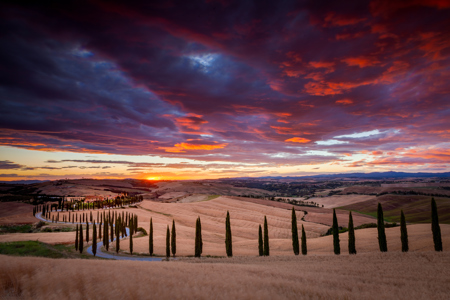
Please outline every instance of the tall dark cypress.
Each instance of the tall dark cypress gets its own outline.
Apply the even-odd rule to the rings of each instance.
[[[195,241],[195,257],[200,257],[201,255],[201,231],[200,222],[200,218],[198,217],[196,221]]]
[[[169,227],[167,224],[166,239],[166,258],[168,259],[170,256],[170,232]]]
[[[388,251],[387,246],[387,242],[386,238],[384,220],[382,207],[380,203],[378,203],[377,216],[377,222],[378,236],[379,248],[381,252],[386,252]]]
[[[261,225],[259,225],[259,231],[258,244],[259,256],[263,256],[264,255],[263,246],[263,238]]]
[[[268,256],[270,255],[269,242],[268,228],[267,219],[265,215],[264,220],[264,256]]]
[[[97,236],[96,225],[94,221],[93,226],[93,238],[92,249],[94,256],[96,256],[97,246]]]
[[[114,219],[111,219],[109,226],[110,224],[110,233],[111,243],[114,239]]]
[[[409,250],[408,237],[406,224],[406,220],[402,209],[401,211],[401,227],[400,225],[401,234],[402,252],[408,252]]]
[[[129,243],[130,250],[130,254],[133,254],[133,236],[130,232],[130,237],[129,242],[130,244]]]
[[[150,220],[149,237],[149,253],[151,257],[153,254],[153,230],[152,217]]]
[[[350,213],[349,211],[349,215],[348,234],[348,248],[349,254],[355,254],[357,253],[356,249],[355,240],[355,236],[353,220],[351,211]]]
[[[296,213],[294,207],[292,207],[292,215],[291,219],[292,223],[291,225],[292,237],[292,241],[293,251],[295,255],[298,255],[299,253],[299,240],[298,233],[297,222]]]
[[[335,209],[333,209],[333,224],[332,228],[333,234],[333,238],[334,254],[339,255],[340,253],[340,249],[339,230],[338,223],[337,219]]]
[[[301,239],[302,241],[301,245],[302,251],[302,255],[307,255],[307,248],[306,235],[303,224],[302,225],[302,235]]]
[[[435,251],[443,251],[442,241],[441,236],[441,232],[439,223],[437,207],[436,202],[434,198],[432,198],[431,204],[432,216],[431,214],[432,220],[432,229],[434,245]]]
[[[225,238],[226,252],[228,257],[232,257],[233,256],[232,247],[232,236],[231,231],[230,216],[228,211],[227,210],[226,223],[226,234]]]
[[[203,244],[202,235],[201,220],[199,216],[199,244],[200,256],[203,252]]]
[[[98,231],[99,237],[98,235],[99,239],[102,239],[102,223],[99,223],[99,227]]]
[[[176,232],[175,223],[173,219],[172,229],[171,240],[171,251],[174,258],[176,254]]]
[[[83,231],[82,226],[80,223],[79,234],[79,245],[78,247],[81,254],[83,251],[84,244],[83,241]]]
[[[107,220],[104,225],[105,230],[104,237],[104,241],[105,239],[104,245],[107,251],[109,251],[109,223]]]
[[[116,253],[118,253],[120,249],[120,235],[119,230],[121,223],[120,217],[118,220],[118,225],[116,222]]]
[[[89,242],[89,223],[87,223],[86,226],[86,242]]]
[[[78,233],[79,235],[78,230],[78,225],[76,225],[76,233],[75,246],[75,250],[78,250],[79,243],[78,238]]]

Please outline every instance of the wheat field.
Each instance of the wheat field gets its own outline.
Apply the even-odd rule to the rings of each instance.
[[[244,257],[217,259],[189,259],[187,261],[145,262],[87,260],[68,259],[64,260],[55,260],[43,258],[21,258],[0,256],[0,299],[180,299],[447,299],[450,292],[450,253],[420,252],[406,253],[396,252],[359,254],[354,256],[322,256]]]

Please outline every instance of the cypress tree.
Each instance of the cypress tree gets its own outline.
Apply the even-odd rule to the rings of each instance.
[[[259,225],[259,233],[258,244],[259,256],[263,256],[264,255],[263,246],[263,238],[261,225]]]
[[[130,244],[129,243],[130,248],[130,254],[134,253],[133,252],[133,236],[130,232],[130,240],[129,238]]]
[[[226,238],[225,236],[226,252],[228,257],[232,257],[232,236],[231,231],[230,216],[228,211],[227,210],[226,223]]]
[[[83,251],[84,244],[83,241],[83,231],[82,226],[80,223],[79,236],[79,247],[78,247],[81,254]]]
[[[203,244],[202,237],[201,220],[199,216],[199,244],[200,256],[203,252]]]
[[[431,203],[432,213],[431,218],[432,216],[432,227],[433,239],[435,251],[443,251],[442,241],[441,236],[441,232],[439,223],[437,207],[435,200],[433,196]]]
[[[96,225],[94,221],[93,226],[93,238],[92,249],[94,256],[96,256],[97,246],[97,236]]]
[[[264,220],[264,256],[268,256],[270,255],[269,244],[268,228],[267,219],[265,215]]]
[[[121,224],[121,220],[119,218],[118,220],[118,225],[116,222],[116,229],[117,227],[116,232],[116,253],[118,253],[120,249],[120,241],[119,226],[117,226]]]
[[[111,243],[114,239],[114,219],[111,219],[110,226],[110,233]]]
[[[78,239],[78,225],[76,225],[76,233],[75,246],[75,250],[78,250],[78,242],[79,244]]]
[[[409,248],[408,241],[408,237],[406,224],[406,220],[402,209],[401,212],[401,229],[400,227],[401,233],[401,238],[402,248],[402,252],[408,252]]]
[[[382,207],[380,203],[378,203],[377,216],[377,224],[378,234],[379,248],[381,252],[387,252],[387,244],[385,230],[384,220]]]
[[[332,228],[333,234],[333,238],[334,254],[339,255],[340,253],[340,249],[339,230],[338,223],[337,219],[335,209],[333,209],[333,224]]]
[[[153,254],[153,230],[152,217],[150,221],[149,238],[149,253],[151,257]]]
[[[307,247],[306,236],[303,224],[302,225],[302,238],[301,236],[302,242],[301,246],[302,248],[302,255],[307,255]]]
[[[99,239],[102,239],[102,223],[99,223],[99,230],[98,228]]]
[[[295,210],[293,206],[292,208],[292,215],[291,219],[292,223],[291,229],[292,233],[292,241],[293,251],[295,255],[298,255],[299,253],[299,240],[298,235],[297,220]]]
[[[348,248],[349,254],[355,254],[357,253],[356,249],[355,240],[355,236],[353,220],[351,211],[350,213],[349,211],[349,215],[348,234]]]
[[[172,229],[171,242],[171,251],[174,258],[176,254],[176,234],[175,223],[173,219]]]
[[[104,244],[107,251],[109,251],[109,224],[107,221],[104,225],[105,230],[104,239],[105,237],[105,242]]]
[[[198,217],[196,221],[196,225],[195,240],[195,257],[200,257],[201,255],[201,231],[200,222],[200,218]]]
[[[87,223],[86,226],[86,242],[89,242],[89,223]]]
[[[166,239],[166,258],[168,259],[170,256],[170,232],[169,227],[167,224]]]

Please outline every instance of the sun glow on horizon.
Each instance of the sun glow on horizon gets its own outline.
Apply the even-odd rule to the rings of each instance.
[[[157,180],[161,180],[161,177],[147,177],[146,180],[153,181]]]

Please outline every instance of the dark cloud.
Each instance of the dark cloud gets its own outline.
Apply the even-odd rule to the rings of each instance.
[[[350,1],[344,5],[327,1],[281,1],[264,3],[231,1],[226,5],[216,1],[140,2],[132,5],[121,1],[69,2],[35,3],[29,6],[7,3],[1,5],[0,38],[0,129],[0,145],[38,150],[181,157],[199,160],[276,165],[308,164],[341,161],[347,155],[375,151],[389,152],[399,148],[418,147],[428,148],[448,143],[450,107],[448,79],[450,72],[450,4],[446,1]],[[353,138],[335,138],[341,135],[375,130],[382,132],[376,136]],[[168,167],[163,164],[122,162],[131,169]],[[339,144],[316,143],[334,139],[343,142]],[[98,161],[99,164],[122,164],[118,162]],[[367,165],[367,160],[354,165]]]
[[[10,161],[6,160],[4,161],[0,161],[0,169],[6,170],[9,169],[20,169],[24,167],[25,166],[20,165]]]

